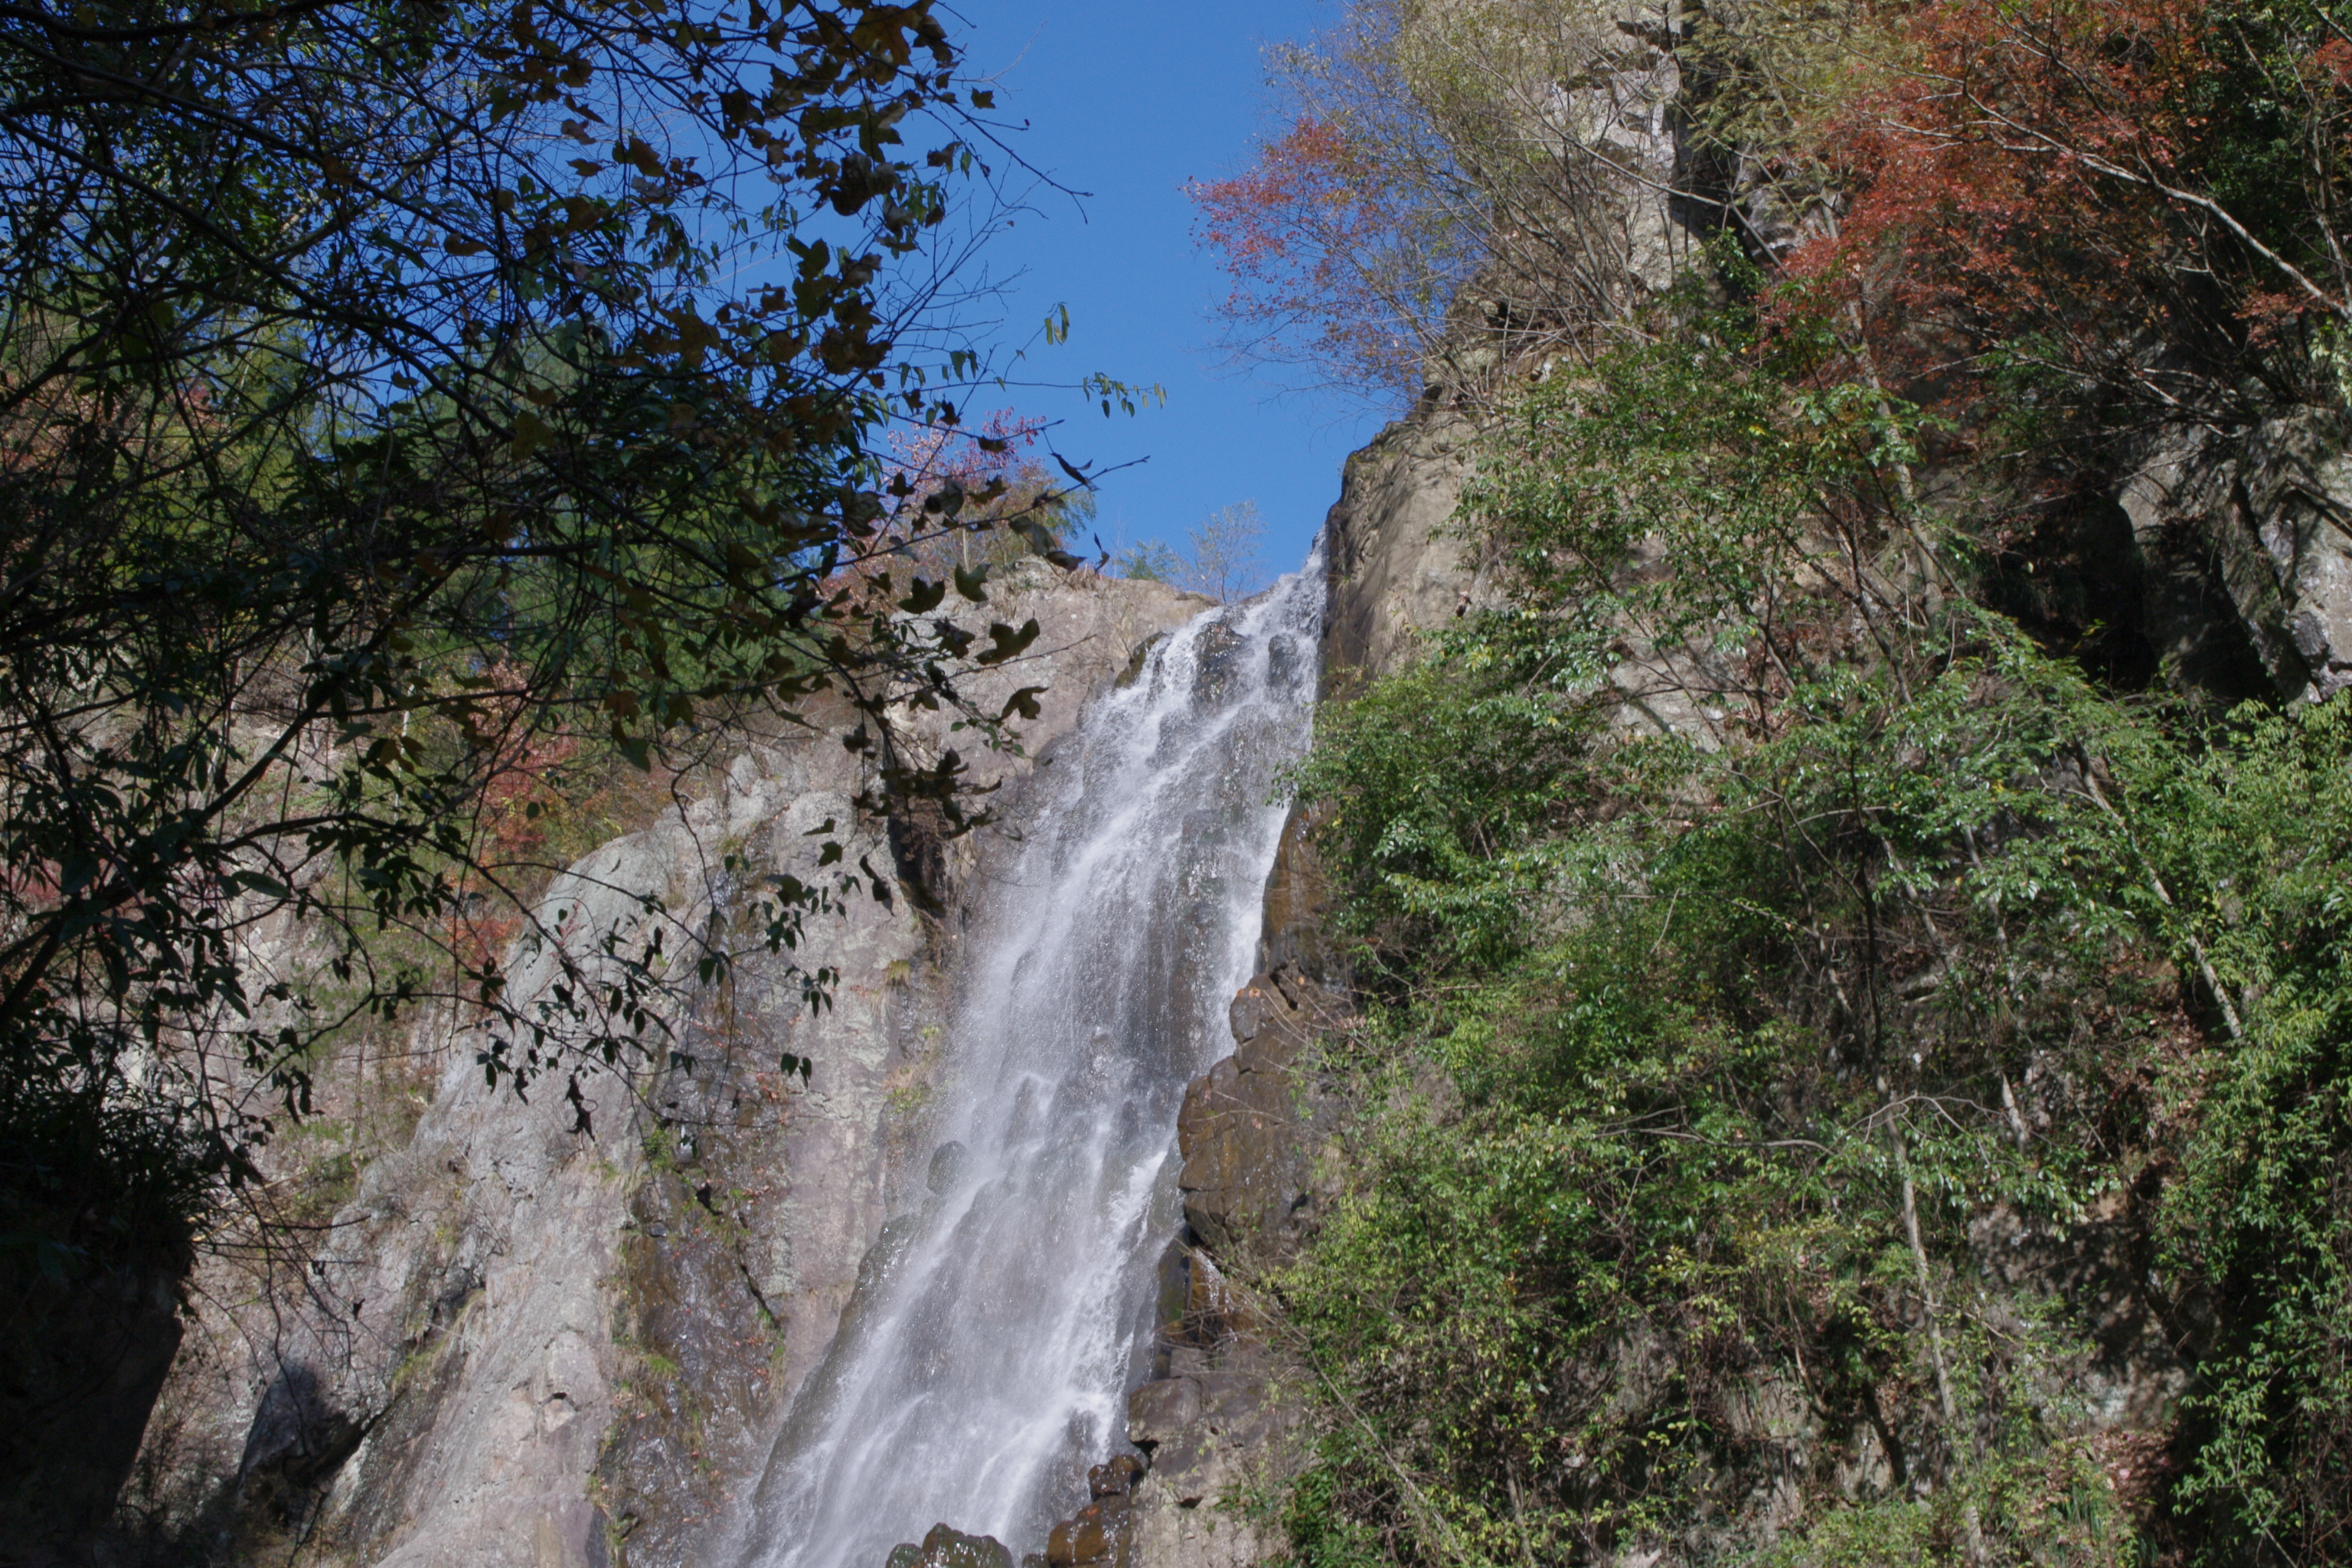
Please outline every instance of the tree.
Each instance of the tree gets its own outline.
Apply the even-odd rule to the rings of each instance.
[[[1420,389],[1423,360],[1442,334],[1444,311],[1475,264],[1462,235],[1411,185],[1389,181],[1342,129],[1328,121],[1305,117],[1260,149],[1255,167],[1238,176],[1189,187],[1202,216],[1200,239],[1221,255],[1235,286],[1217,309],[1226,329],[1223,345],[1238,358],[1302,364],[1317,385],[1360,388],[1367,402],[1390,405],[1406,404]]]
[[[2194,0],[2102,0],[2087,5],[1952,0],[1918,7],[1904,19],[1897,68],[1814,132],[1845,195],[1844,215],[1792,259],[1792,271],[1857,320],[1863,337],[1889,366],[2013,394],[2010,405],[2032,408],[2046,437],[2105,437],[2157,425],[2238,426],[2286,405],[2343,402],[2342,346],[2352,320],[2352,280],[2340,217],[2352,187],[2345,132],[2352,116],[2352,48],[2340,5],[2315,2],[2248,7]]]
[[[975,362],[923,331],[950,182],[970,172],[955,53],[929,0],[305,0],[270,7],[100,0],[68,11],[14,9],[0,19],[0,1188],[11,1233],[75,1248],[181,1227],[252,1171],[269,1100],[300,1115],[313,1052],[344,1023],[440,998],[481,1024],[479,1066],[496,1082],[659,1055],[661,956],[608,931],[553,946],[604,960],[532,999],[509,994],[501,944],[453,939],[475,897],[507,897],[528,926],[529,864],[499,831],[513,770],[589,753],[644,766],[747,711],[841,723],[877,758],[877,809],[929,798],[961,824],[953,753],[919,767],[897,747],[892,712],[949,704],[992,738],[1006,715],[969,710],[955,674],[1013,656],[1035,630],[998,626],[982,653],[896,551],[1003,494],[992,481],[919,496],[892,527],[874,446],[889,419],[953,427],[952,385]],[[773,888],[751,929],[780,948],[827,901],[891,877],[865,864],[829,885]],[[256,963],[257,936],[295,930],[343,1002]],[[388,960],[390,931],[438,952],[438,966]],[[730,958],[714,944],[682,966],[707,982]]]
[[[1680,80],[1669,50],[1683,26],[1677,6],[1627,17],[1601,5],[1489,0],[1461,5],[1422,0],[1359,0],[1334,31],[1312,47],[1276,49],[1269,64],[1291,104],[1290,125],[1263,144],[1251,170],[1189,188],[1202,214],[1200,239],[1223,258],[1234,287],[1218,308],[1228,349],[1244,360],[1297,367],[1307,386],[1382,407],[1409,404],[1427,379],[1475,402],[1493,395],[1504,363],[1550,352],[1586,357],[1671,273],[1677,230],[1664,220],[1676,173],[1669,106]]]
[[[1260,552],[1264,525],[1254,500],[1244,500],[1218,509],[1188,531],[1189,568],[1180,580],[1183,585],[1223,602],[1231,602],[1256,590],[1263,572]]]
[[[1172,548],[1160,540],[1150,539],[1129,547],[1116,554],[1111,564],[1118,575],[1129,579],[1175,584],[1185,568],[1185,563]]]
[[[998,409],[974,431],[940,426],[891,435],[885,492],[899,500],[893,530],[900,557],[938,574],[1013,561],[1034,551],[1065,568],[1078,561],[1064,548],[1095,515],[1096,500],[1091,485],[1073,489],[1034,456],[1047,426],[1045,420]],[[952,539],[942,538],[929,520],[952,497],[965,498]],[[1000,525],[1004,531],[993,540],[975,538]]]
[[[1255,592],[1264,577],[1261,547],[1264,525],[1254,500],[1244,500],[1220,508],[1187,531],[1186,547],[1181,552],[1158,539],[1143,541],[1121,552],[1113,563],[1123,577],[1167,583],[1227,604]]]

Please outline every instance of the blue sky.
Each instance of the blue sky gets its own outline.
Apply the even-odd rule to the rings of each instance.
[[[1096,371],[1166,388],[1166,405],[1108,418],[1072,391],[1015,389],[991,400],[1063,422],[1051,437],[1058,451],[1102,466],[1150,458],[1103,482],[1097,519],[1104,542],[1181,541],[1186,529],[1220,506],[1253,500],[1265,521],[1265,563],[1274,573],[1297,566],[1338,491],[1341,459],[1379,427],[1379,417],[1296,396],[1276,396],[1273,382],[1221,365],[1208,313],[1225,284],[1213,258],[1195,248],[1185,181],[1238,173],[1273,108],[1260,58],[1265,42],[1307,37],[1337,19],[1333,7],[1315,0],[1135,4],[1126,0],[949,0],[965,23],[966,71],[997,78],[998,118],[1029,128],[1007,138],[1029,163],[1085,196],[1076,200],[1045,190],[981,252],[991,279],[1010,277],[993,338],[1004,353],[1028,346],[1015,377],[1069,384]],[[1071,313],[1070,341],[1048,347],[1037,331],[1047,312],[1065,303]]]

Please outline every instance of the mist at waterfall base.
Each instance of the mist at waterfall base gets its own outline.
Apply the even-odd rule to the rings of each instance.
[[[1155,646],[1134,681],[1098,699],[1038,783],[1052,795],[1030,824],[1011,871],[987,893],[947,1048],[928,1202],[886,1226],[832,1348],[800,1394],[753,1502],[744,1568],[881,1568],[891,1548],[940,1523],[1003,1540],[1017,1554],[1042,1550],[1051,1524],[1086,1501],[1085,1468],[1124,1446],[1125,1399],[1151,1349],[1158,1259],[1179,1226],[1175,1122],[1185,1086],[1232,1049],[1226,1008],[1254,970],[1264,890],[1286,811],[1273,801],[1278,771],[1309,738],[1323,590],[1321,552],[1251,602],[1206,614]]]

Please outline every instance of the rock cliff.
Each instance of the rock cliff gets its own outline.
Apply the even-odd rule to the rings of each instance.
[[[188,1284],[185,1332],[102,1554],[116,1562],[522,1565],[691,1563],[832,1332],[865,1257],[909,1176],[970,890],[984,879],[998,843],[986,829],[924,852],[948,906],[942,917],[862,899],[812,926],[799,962],[839,972],[832,1008],[812,1016],[782,964],[748,961],[673,1020],[680,1048],[666,1072],[591,1076],[577,1104],[544,1082],[526,1099],[485,1086],[464,1031],[430,1019],[364,1082],[383,1094],[418,1084],[423,1109],[405,1144],[366,1166],[305,1258],[207,1255]],[[696,794],[575,865],[545,896],[580,928],[700,928],[751,875],[814,872],[807,834],[827,820],[852,824],[870,764],[825,740],[782,737],[746,745]],[[982,678],[979,700],[1001,702],[1016,685],[1046,687],[1020,751],[970,758],[1001,819],[1018,827],[1023,786],[1093,695],[1129,668],[1139,645],[1196,615],[1204,602],[1160,585],[1056,573],[1033,562],[992,593],[992,614],[1041,624],[1032,654]],[[846,850],[882,866],[909,851],[869,821]],[[518,986],[548,983],[545,962],[517,973]],[[781,1069],[786,1053],[814,1064],[805,1079]]]
[[[1333,1131],[1343,1111],[1316,1071],[1315,1040],[1349,1025],[1349,978],[1326,922],[1331,896],[1310,844],[1311,824],[1294,816],[1268,884],[1261,973],[1234,1003],[1234,1055],[1191,1086],[1181,1120],[1186,1230],[1166,1259],[1155,1376],[1132,1395],[1129,1435],[1150,1462],[1099,1562],[1149,1568],[1235,1568],[1281,1555],[1264,1506],[1297,1461],[1306,1370],[1235,1281],[1289,1254],[1347,1159]],[[2269,689],[2287,702],[2321,699],[2352,682],[2352,430],[2339,416],[2309,409],[2227,441],[2207,435],[2164,443],[2102,503],[2128,523],[2128,536],[2069,565],[2061,593],[2108,595],[2125,637],[2145,639],[2176,688],[2231,702]],[[1465,417],[1433,405],[1388,428],[1349,461],[1325,539],[1331,566],[1324,647],[1326,698],[1343,698],[1413,657],[1413,637],[1488,602],[1492,570],[1451,527],[1475,434]],[[2095,1440],[2126,1473],[2149,1468],[2165,1417],[2190,1377],[2180,1348],[2158,1331],[2148,1299],[2146,1223],[2128,1193],[2068,1232],[2032,1232],[2004,1212],[1982,1215],[1971,1236],[1980,1271],[2028,1315],[2063,1300],[2092,1327],[2080,1362],[2052,1370],[2051,1399],[2084,1400]],[[1710,744],[1714,725],[1675,671],[1647,671],[1637,651],[1619,674],[1623,728],[1677,731]],[[1805,1463],[1834,1436],[1811,1422],[1791,1389],[1757,1390],[1752,1436]],[[1843,1462],[1859,1478],[1890,1463],[1864,1430]],[[1759,1521],[1785,1503],[1767,1475],[1751,1502]],[[1615,1373],[1641,1384],[1642,1349],[1627,1345]]]
[[[2131,525],[2133,563],[2143,580],[2143,622],[2176,679],[2230,699],[2250,695],[2254,665],[2282,700],[2321,700],[2352,684],[2352,421],[2339,411],[2305,407],[2269,419],[2231,439],[2200,430],[2164,437],[2126,478],[2116,499]]]
[[[1267,883],[1258,973],[1233,1001],[1234,1054],[1189,1086],[1179,1121],[1184,1227],[1162,1261],[1162,1305],[1151,1379],[1130,1397],[1129,1437],[1149,1458],[1115,1546],[1120,1568],[1235,1568],[1279,1557],[1281,1543],[1253,1502],[1271,1495],[1293,1461],[1302,1368],[1289,1357],[1230,1273],[1255,1274],[1293,1248],[1342,1152],[1328,1143],[1339,1107],[1316,1073],[1315,1043],[1350,1024],[1347,973],[1327,924],[1330,895],[1305,818],[1293,813]],[[1322,652],[1324,699],[1342,698],[1412,658],[1414,635],[1438,627],[1485,601],[1487,576],[1475,552],[1451,528],[1475,429],[1464,416],[1433,406],[1389,426],[1349,460],[1322,538],[1328,571]]]

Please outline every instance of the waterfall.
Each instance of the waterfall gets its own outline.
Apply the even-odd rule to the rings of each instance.
[[[1178,1226],[1176,1118],[1185,1086],[1231,1050],[1226,1005],[1254,969],[1264,891],[1285,813],[1270,801],[1278,768],[1302,752],[1310,729],[1323,586],[1320,549],[1304,569],[1250,602],[1207,613],[1155,646],[1134,681],[1098,699],[1054,763],[1061,783],[1032,821],[1007,878],[987,890],[950,1036],[928,1203],[887,1226],[828,1355],[803,1390],[754,1501],[744,1568],[880,1568],[893,1543],[918,1540],[937,1521],[1004,1541],[1018,1554],[1042,1550],[1050,1523],[1085,1501],[1084,1468],[1124,1445],[1124,1397],[1150,1346],[1158,1258]]]

